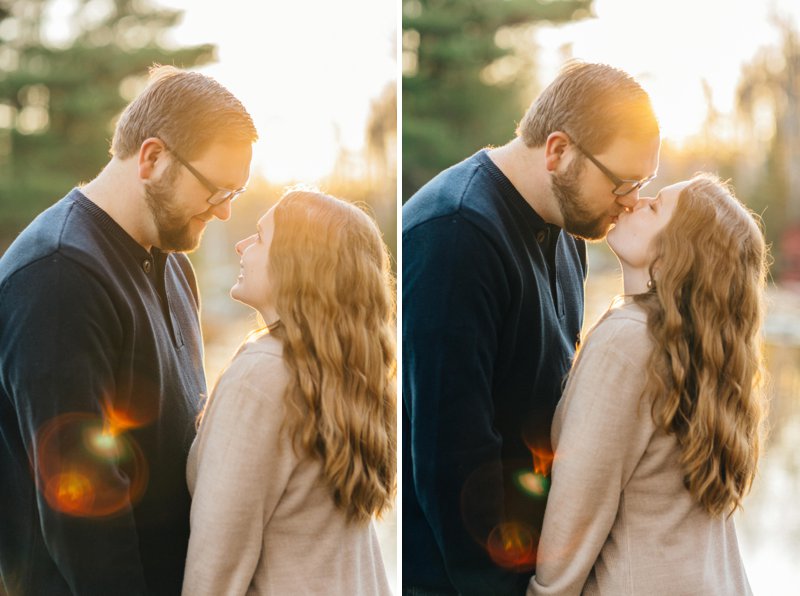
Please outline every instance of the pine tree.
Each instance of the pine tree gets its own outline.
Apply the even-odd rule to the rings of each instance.
[[[405,200],[439,171],[463,159],[484,145],[504,143],[511,138],[522,111],[532,98],[522,96],[530,83],[531,57],[515,54],[514,43],[498,45],[498,36],[512,37],[513,30],[525,30],[540,21],[563,22],[586,16],[591,0],[403,0],[403,196]]]

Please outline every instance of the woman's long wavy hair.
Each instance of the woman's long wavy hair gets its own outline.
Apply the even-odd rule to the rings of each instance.
[[[653,418],[663,429],[676,435],[680,447],[685,486],[693,497],[712,515],[729,514],[736,510],[749,490],[756,471],[765,406],[761,389],[763,374],[761,329],[767,254],[763,234],[753,214],[734,197],[732,190],[710,174],[699,174],[682,190],[670,222],[654,240],[654,259],[649,270],[656,287],[634,298],[648,313],[648,329],[656,347],[649,360],[645,395],[653,399]]]
[[[285,394],[287,413],[284,428],[294,440],[295,449],[319,459],[336,503],[353,520],[365,521],[391,507],[396,489],[396,367],[394,320],[395,312],[394,285],[386,247],[372,218],[354,205],[321,193],[304,190],[289,190],[274,207],[274,233],[269,252],[269,271],[273,289],[270,297],[281,323],[272,333],[282,341],[290,379]]]

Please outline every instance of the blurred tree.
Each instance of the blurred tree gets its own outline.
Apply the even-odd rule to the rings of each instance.
[[[355,150],[345,147],[340,141],[336,160],[331,174],[320,181],[320,189],[324,192],[361,205],[377,222],[393,258],[396,259],[397,193],[397,99],[396,82],[391,82],[385,86],[380,95],[372,100],[366,123],[363,149]]]
[[[403,20],[403,195],[404,201],[439,171],[459,161],[481,147],[506,142],[513,134],[514,126],[531,97],[522,97],[531,80],[532,58],[528,52],[515,51],[522,37],[530,42],[530,35],[515,35],[521,31],[526,34],[533,24],[544,21],[563,22],[588,16],[591,0],[402,0]]]
[[[106,162],[115,118],[145,83],[147,68],[155,62],[187,67],[209,62],[215,57],[213,44],[171,50],[164,45],[165,32],[179,21],[182,12],[155,8],[146,0],[75,0],[72,4],[49,0],[0,0],[0,166],[0,252],[4,249],[22,227],[37,213],[63,195],[78,182],[93,177]],[[71,7],[71,15],[60,14]]]
[[[380,96],[372,101],[366,124],[365,155],[367,164],[368,176],[374,187],[382,189],[380,199],[395,205],[396,197],[397,169],[397,94],[396,83],[392,82],[386,86]]]
[[[768,239],[772,244],[779,277],[786,281],[800,281],[800,167],[800,54],[800,37],[791,20],[774,17],[773,22],[780,32],[780,42],[778,46],[762,48],[752,61],[744,66],[737,92],[738,110],[755,134],[768,139],[760,156],[763,163],[753,188],[754,208],[763,214]]]

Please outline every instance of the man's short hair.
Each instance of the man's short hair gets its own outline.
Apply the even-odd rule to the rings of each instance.
[[[517,129],[517,133],[529,148],[543,146],[551,132],[562,131],[591,152],[601,152],[618,136],[646,140],[659,135],[658,123],[648,95],[636,80],[624,71],[604,64],[587,63],[579,61],[570,61],[562,69],[557,76],[530,106]]]
[[[149,70],[150,78],[147,86],[127,107],[118,120],[111,146],[111,154],[121,159],[125,159],[136,154],[145,139],[156,136],[189,159],[196,157],[215,142],[255,142],[258,136],[251,117],[240,101],[224,87],[212,78],[196,72],[186,71],[170,66],[155,65]]]

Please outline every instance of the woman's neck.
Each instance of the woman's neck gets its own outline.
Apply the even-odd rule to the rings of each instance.
[[[644,293],[648,291],[648,283],[650,280],[650,274],[648,269],[634,268],[622,264],[623,286],[625,295],[631,295]]]

